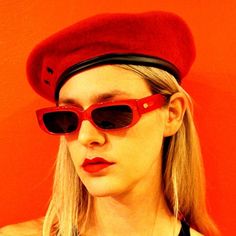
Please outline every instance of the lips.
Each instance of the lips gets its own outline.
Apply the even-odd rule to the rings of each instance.
[[[87,158],[85,159],[82,165],[82,167],[86,172],[91,173],[95,173],[100,171],[114,164],[113,162],[109,162],[106,160],[102,158],[98,157],[91,159],[87,159]]]

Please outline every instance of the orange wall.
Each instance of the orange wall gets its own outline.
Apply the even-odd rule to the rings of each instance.
[[[207,178],[207,198],[210,212],[222,231],[222,235],[234,235],[235,214],[236,210],[235,203],[236,193],[235,182],[236,176],[235,169],[236,161],[235,140],[234,135],[236,130],[235,109],[236,68],[235,64],[236,48],[236,1],[225,1],[213,0],[208,1],[198,0],[130,0],[122,1],[92,0],[88,1],[82,0],[53,0],[47,1],[15,0],[15,1],[0,1],[0,72],[1,76],[0,83],[0,122],[1,132],[0,141],[1,147],[0,170],[0,226],[41,216],[45,212],[50,194],[52,179],[52,170],[57,149],[58,139],[54,137],[50,137],[40,131],[36,122],[34,110],[49,103],[33,93],[25,78],[25,63],[28,53],[37,42],[54,32],[78,20],[97,13],[106,12],[136,12],[154,10],[165,10],[174,12],[182,16],[188,23],[193,31],[197,48],[197,58],[191,72],[184,82],[184,86],[194,98],[196,120],[203,148],[203,153]]]

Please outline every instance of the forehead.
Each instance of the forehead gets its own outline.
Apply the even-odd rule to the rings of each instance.
[[[65,101],[63,100],[87,101],[92,99],[103,94],[107,94],[111,93],[117,95],[115,96],[130,98],[139,98],[150,95],[150,90],[145,80],[136,73],[130,70],[125,69],[118,66],[112,65],[107,65],[105,66],[101,66],[87,70],[76,75],[69,79],[62,87],[59,93],[59,103]]]

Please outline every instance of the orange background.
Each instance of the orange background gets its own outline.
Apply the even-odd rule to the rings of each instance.
[[[28,54],[35,44],[54,32],[80,19],[102,12],[137,12],[155,10],[165,10],[177,13],[187,21],[195,38],[197,50],[197,58],[190,73],[182,85],[187,89],[194,99],[196,121],[201,139],[207,179],[207,200],[211,214],[217,223],[223,235],[234,235],[235,216],[236,209],[235,205],[236,191],[235,180],[236,176],[235,169],[236,159],[235,140],[236,122],[235,117],[236,59],[236,1],[208,0],[128,0],[124,1],[92,0],[51,0],[47,1],[31,0],[12,0],[10,1],[0,1],[0,89],[0,122],[1,132],[0,141],[1,147],[0,170],[0,226],[42,216],[46,211],[51,189],[53,167],[58,145],[58,138],[48,136],[39,130],[34,111],[38,108],[51,104],[41,98],[33,92],[27,82],[25,75],[25,62]]]

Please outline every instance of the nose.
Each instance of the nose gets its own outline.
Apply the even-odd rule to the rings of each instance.
[[[80,129],[78,135],[78,141],[84,146],[88,147],[99,146],[103,145],[106,141],[106,138],[104,133],[99,130],[92,124],[87,120],[83,120],[85,121],[82,121]]]

